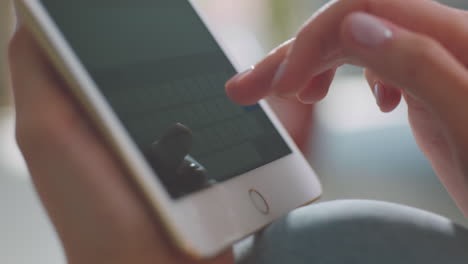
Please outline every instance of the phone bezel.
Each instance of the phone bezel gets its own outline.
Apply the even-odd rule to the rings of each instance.
[[[145,197],[161,219],[176,244],[189,254],[198,258],[206,258],[215,256],[238,240],[256,231],[280,216],[295,208],[313,201],[320,197],[322,190],[319,180],[286,131],[264,100],[260,104],[293,153],[280,159],[210,188],[187,196],[177,200],[171,198],[140,152],[87,72],[39,0],[16,0],[18,12],[36,37],[60,73],[64,76],[72,91],[89,115],[89,117],[109,141],[110,145],[124,163],[132,177],[143,192]],[[193,3],[189,1],[194,9],[238,72],[240,67],[219,37],[206,22],[206,18]],[[270,209],[270,214],[262,214],[251,203],[248,192],[253,189],[259,191],[268,202]]]

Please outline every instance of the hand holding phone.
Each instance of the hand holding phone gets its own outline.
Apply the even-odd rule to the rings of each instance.
[[[129,177],[108,147],[86,118],[68,92],[66,85],[48,61],[28,31],[23,26],[16,34],[11,44],[10,53],[17,117],[17,139],[26,160],[37,191],[55,226],[65,251],[67,261],[71,263],[146,263],[187,264],[191,263],[206,264],[234,264],[230,249],[215,259],[203,261],[196,261],[188,257],[170,243],[164,225],[152,215],[145,202],[129,181]]]
[[[321,195],[321,186],[307,162],[265,102],[251,106],[239,106],[228,99],[224,91],[224,83],[237,72],[220,43],[205,24],[200,13],[186,0],[160,0],[84,1],[18,0],[18,9],[23,19],[44,49],[80,106],[83,114],[88,116],[103,142],[112,152],[158,220],[163,223],[172,242],[186,253],[198,258],[213,257],[229,247],[235,242],[263,227],[275,219],[293,209],[316,200]],[[58,139],[63,131],[56,131]]]

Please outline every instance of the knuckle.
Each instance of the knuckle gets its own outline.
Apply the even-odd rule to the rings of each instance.
[[[414,61],[422,61],[426,62],[434,59],[435,52],[440,46],[436,41],[428,37],[424,36],[412,36],[407,43],[407,49],[408,55],[407,57]]]
[[[297,46],[297,43],[302,43],[307,40],[307,35],[309,34],[307,30],[307,27],[305,27],[301,29],[297,34],[295,38],[296,39],[295,42]]]
[[[44,139],[39,136],[38,129],[33,125],[27,122],[22,122],[24,121],[17,120],[15,134],[16,141],[19,148],[25,156],[27,156],[32,153],[37,149],[40,149],[38,145]]]
[[[24,152],[25,145],[26,147],[27,145],[26,141],[25,143],[26,138],[23,132],[25,131],[21,129],[20,128],[17,122],[15,132],[15,136],[16,142],[19,148]]]
[[[311,27],[305,27],[297,34],[295,42],[298,50],[310,49],[312,46],[315,54],[322,57],[330,53],[330,48],[336,46],[329,40],[333,39],[328,37],[324,37],[321,32]]]
[[[404,53],[402,57],[405,58],[405,62],[402,65],[403,69],[409,77],[413,76],[414,77],[420,76],[424,74],[425,67],[421,67],[421,65],[430,65],[437,59],[436,55],[437,51],[440,47],[440,44],[428,37],[424,36],[412,36],[405,44]]]

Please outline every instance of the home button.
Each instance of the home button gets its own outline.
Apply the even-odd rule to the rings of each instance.
[[[263,214],[269,214],[270,210],[269,206],[265,199],[264,198],[257,190],[253,189],[252,189],[249,191],[249,195],[252,202],[256,209],[262,213]]]

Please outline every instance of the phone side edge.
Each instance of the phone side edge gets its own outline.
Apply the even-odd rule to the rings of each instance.
[[[70,70],[70,66],[52,43],[53,42],[46,32],[45,25],[39,21],[38,16],[31,5],[34,0],[14,0],[15,6],[17,13],[21,18],[22,23],[28,28],[54,67],[64,79],[69,87],[69,90],[77,101],[80,108],[86,112],[86,116],[97,129],[106,141],[106,145],[113,151],[115,151],[115,157],[124,163],[124,167],[132,179],[131,180],[143,194],[144,201],[153,210],[150,210],[153,216],[161,220],[163,226],[167,228],[164,232],[171,237],[172,243],[186,254],[195,259],[203,259],[213,256],[206,256],[199,252],[185,240],[181,237],[184,237],[177,232],[177,227],[173,225],[169,215],[167,207],[162,205],[158,200],[153,199],[152,193],[146,185],[146,181],[139,178],[137,173],[127,158],[126,151],[121,148],[117,142],[118,139],[114,136],[110,128],[106,124],[105,120],[97,110],[94,104],[89,100],[88,96],[82,93],[80,83]]]

